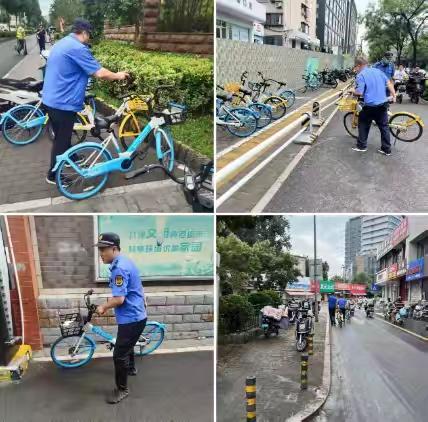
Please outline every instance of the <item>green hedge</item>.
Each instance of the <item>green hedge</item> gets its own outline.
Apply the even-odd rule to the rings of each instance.
[[[249,321],[254,318],[255,312],[253,306],[248,301],[246,297],[234,294],[220,297],[219,306],[219,329],[222,334],[241,331],[246,329]]]
[[[0,33],[0,38],[15,38],[16,36],[16,32],[14,31],[3,31],[1,32]]]
[[[265,306],[269,306],[278,307],[281,303],[281,297],[276,291],[270,290],[263,291],[252,293],[248,295],[248,301],[257,309],[261,309]]]
[[[202,58],[195,55],[141,51],[132,45],[117,41],[104,40],[94,46],[93,51],[95,56],[103,66],[112,71],[129,71],[135,78],[135,90],[139,93],[152,93],[159,84],[172,84],[175,88],[168,93],[176,101],[184,102],[192,112],[207,112],[213,108],[213,61],[209,58]],[[118,96],[124,92],[122,84],[96,81],[100,88],[112,96]]]

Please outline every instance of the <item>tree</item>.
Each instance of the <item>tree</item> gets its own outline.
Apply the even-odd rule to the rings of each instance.
[[[49,13],[50,21],[52,25],[57,25],[60,18],[63,18],[65,22],[65,25],[71,25],[74,20],[78,17],[83,16],[83,4],[81,0],[54,0],[51,5]]]
[[[413,52],[412,57],[413,66],[415,66],[417,62],[417,53],[419,38],[427,24],[428,20],[428,2],[425,0],[382,0],[382,9],[394,18],[400,17],[404,21],[407,32],[410,37]]]
[[[238,238],[252,245],[260,241],[268,240],[271,246],[275,248],[279,252],[285,249],[291,249],[290,237],[288,232],[289,228],[289,222],[284,216],[268,216],[263,215],[259,216],[219,216],[217,219],[217,233],[220,235],[226,235],[233,232]]]
[[[129,25],[135,25],[135,39],[138,40],[143,29],[144,9],[144,0],[106,0],[109,6],[107,9],[104,5],[104,10],[106,10],[106,18],[112,23],[118,26]]]
[[[328,280],[328,277],[329,265],[326,261],[322,263],[322,276],[323,280]]]
[[[356,274],[353,281],[356,283],[361,284],[365,284],[369,286],[371,282],[371,280],[369,276],[364,272],[359,272],[361,273]]]
[[[338,275],[334,275],[331,279],[332,281],[336,282],[340,282],[342,283],[346,281],[343,279],[344,278]]]

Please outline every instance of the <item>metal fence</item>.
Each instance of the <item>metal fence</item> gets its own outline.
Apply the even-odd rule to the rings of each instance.
[[[232,318],[226,318],[219,314],[218,323],[218,334],[223,335],[248,331],[252,329],[257,328],[260,324],[260,311],[259,307],[253,307],[253,311],[248,317],[243,319],[239,314]]]

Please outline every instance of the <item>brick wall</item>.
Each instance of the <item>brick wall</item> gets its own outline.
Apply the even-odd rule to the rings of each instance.
[[[167,327],[166,340],[193,339],[201,337],[214,337],[213,318],[213,295],[211,290],[202,291],[169,293],[165,294],[146,294],[148,305],[148,319],[164,323]],[[60,335],[58,315],[69,312],[85,312],[86,308],[83,300],[76,293],[68,296],[66,295],[57,296],[49,295],[41,295],[39,299],[40,317],[40,324],[43,337],[43,344],[48,347]],[[93,318],[92,323],[100,326],[106,331],[116,335],[117,327],[113,310],[109,310],[106,316]],[[106,300],[104,295],[94,294],[91,299],[92,303],[99,304]]]
[[[72,216],[34,216],[39,254],[40,265],[44,289],[49,288],[96,287],[95,279],[93,225],[93,216]]]
[[[141,42],[141,47],[146,50],[157,51],[164,51],[180,53],[190,53],[211,56],[214,52],[214,41],[213,34],[185,33],[146,32],[142,35]]]
[[[286,81],[291,88],[296,88],[304,85],[302,76],[305,72],[307,60],[310,58],[319,58],[319,68],[324,70],[325,66],[332,68],[337,68],[348,67],[350,64],[349,57],[335,55],[305,50],[267,45],[261,45],[222,39],[216,39],[216,63],[217,83],[221,85],[228,82],[235,81],[239,81],[241,75],[245,70],[249,71],[249,81],[255,81],[259,80],[256,72],[261,71],[266,78],[272,78],[281,81]]]
[[[38,322],[39,320],[39,315],[37,303],[38,290],[35,269],[34,257],[32,247],[29,222],[28,217],[24,216],[12,216],[7,217],[12,241],[19,281],[23,307],[24,327],[25,335],[24,340],[25,344],[31,345],[33,349],[37,350],[41,348],[42,342],[41,334]],[[14,330],[17,336],[22,336],[21,323],[21,314],[17,287],[16,284],[10,293],[11,299],[12,315]]]

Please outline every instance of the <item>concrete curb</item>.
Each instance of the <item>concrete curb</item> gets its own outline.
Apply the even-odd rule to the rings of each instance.
[[[168,349],[160,349],[153,352],[152,355],[164,354],[181,353],[199,352],[208,351],[214,351],[214,346],[196,346],[192,347],[188,347]],[[112,357],[113,352],[105,352],[103,353],[94,353],[92,359]],[[32,361],[41,362],[48,362],[52,361],[51,357],[36,357],[31,359]]]
[[[322,384],[317,392],[317,398],[308,405],[307,405],[305,409],[298,413],[285,420],[288,422],[300,422],[307,421],[319,411],[326,401],[328,397],[330,391],[331,381],[331,354],[330,331],[330,322],[328,316],[326,322],[326,331],[324,351],[324,360],[323,377]]]

